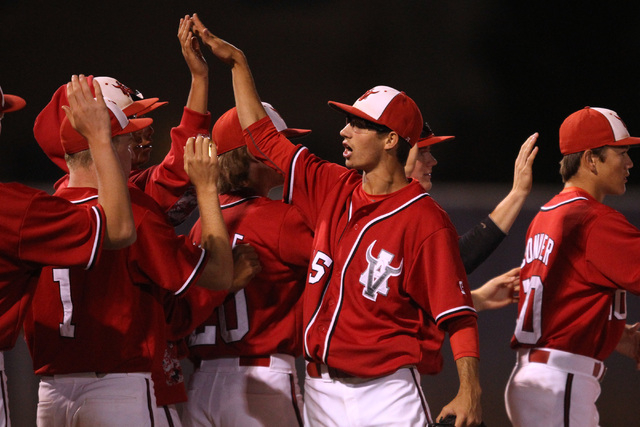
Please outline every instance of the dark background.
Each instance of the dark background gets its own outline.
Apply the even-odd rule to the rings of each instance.
[[[536,182],[559,182],[557,132],[563,118],[586,105],[610,108],[618,112],[633,132],[640,134],[639,105],[637,10],[634,2],[521,2],[490,0],[480,1],[355,0],[223,1],[46,1],[0,0],[0,82],[5,92],[22,95],[28,102],[26,109],[5,119],[3,128],[0,179],[28,181],[57,179],[59,173],[34,144],[31,131],[34,119],[56,89],[76,73],[112,76],[149,97],[158,97],[171,103],[153,114],[156,121],[156,161],[162,157],[169,143],[168,129],[177,124],[189,89],[190,76],[181,54],[177,36],[179,18],[197,11],[211,32],[243,49],[249,59],[262,100],[272,103],[291,126],[312,128],[314,132],[304,143],[326,159],[342,162],[339,132],[344,119],[326,105],[328,99],[351,104],[368,89],[381,83],[404,91],[415,100],[436,133],[458,136],[455,142],[435,148],[439,164],[433,182],[510,182],[517,147],[534,131],[540,132],[540,152],[535,171]],[[229,71],[210,54],[210,109],[216,117],[233,105]]]
[[[0,0],[0,84],[6,92],[19,95],[28,101],[26,109],[4,117],[0,145],[0,180],[30,182],[47,189],[61,174],[40,151],[32,136],[33,121],[56,89],[76,73],[112,76],[147,96],[171,102],[155,112],[154,162],[159,161],[169,148],[169,128],[178,124],[191,80],[177,41],[178,18],[196,11],[212,32],[243,49],[249,59],[260,95],[278,109],[290,126],[311,128],[314,132],[301,142],[326,159],[342,163],[339,131],[345,121],[325,104],[329,99],[350,104],[368,89],[381,83],[404,91],[415,100],[437,134],[457,135],[456,141],[434,147],[439,163],[434,173],[432,194],[447,210],[461,233],[483,218],[508,191],[513,174],[513,161],[521,144],[532,132],[540,132],[540,151],[534,167],[534,191],[506,241],[470,278],[472,288],[520,263],[526,227],[539,206],[559,190],[557,129],[567,115],[587,105],[617,110],[634,135],[640,136],[638,11],[633,2],[561,2],[369,0],[209,1],[125,1],[93,2]],[[515,319],[515,306],[480,315],[481,373],[485,419],[490,427],[508,425],[501,397],[515,358],[508,345]],[[599,403],[602,425],[639,425],[638,375],[631,361],[613,354]],[[23,342],[6,354],[14,427],[33,425],[37,386]],[[457,381],[450,352],[445,348],[445,372],[422,380],[434,416],[455,394]],[[233,105],[229,71],[206,51],[211,76],[209,102],[214,119]],[[606,199],[640,226],[636,172],[632,170],[626,197]],[[638,299],[629,296],[630,322],[638,320]]]

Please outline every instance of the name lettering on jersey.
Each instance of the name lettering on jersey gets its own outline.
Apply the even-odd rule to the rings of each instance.
[[[387,295],[389,289],[387,284],[390,277],[400,275],[402,271],[403,259],[398,267],[392,267],[390,263],[394,260],[395,255],[381,248],[377,259],[372,254],[372,249],[377,241],[375,241],[367,248],[366,257],[368,264],[367,270],[361,274],[359,281],[364,287],[363,292],[363,296],[375,302],[378,294]]]
[[[548,265],[549,258],[553,250],[555,243],[547,234],[541,233],[527,239],[525,257],[523,261],[523,265],[528,264],[536,260],[542,261],[544,265]]]

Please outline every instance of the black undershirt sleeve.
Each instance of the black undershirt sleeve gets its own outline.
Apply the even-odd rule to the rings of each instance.
[[[481,263],[485,261],[504,239],[506,235],[493,221],[489,215],[478,224],[459,238],[459,247],[463,263],[467,274],[472,273]]]

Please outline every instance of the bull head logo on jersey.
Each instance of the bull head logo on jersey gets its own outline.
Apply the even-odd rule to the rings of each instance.
[[[364,287],[363,292],[363,296],[375,302],[378,294],[387,295],[389,289],[387,284],[389,277],[401,275],[403,262],[401,259],[399,267],[393,267],[390,265],[393,260],[395,255],[381,248],[377,259],[372,254],[373,247],[377,241],[375,241],[367,248],[366,257],[368,264],[368,269],[361,274],[359,281]]]

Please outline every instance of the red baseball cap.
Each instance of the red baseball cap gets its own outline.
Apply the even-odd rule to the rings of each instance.
[[[397,133],[412,146],[418,141],[423,125],[423,119],[420,111],[415,102],[403,92],[397,90],[387,86],[376,86],[366,92],[351,106],[329,100],[329,105],[338,111],[364,119],[377,124],[386,126]]]
[[[114,101],[104,97],[107,108],[108,106],[111,123],[112,137],[136,131],[144,128],[148,126],[152,123],[152,119],[148,118],[128,119],[124,112],[118,106]],[[73,128],[67,117],[65,116],[59,130],[61,146],[66,154],[72,154],[89,149],[88,141]]]
[[[21,109],[25,107],[26,101],[22,98],[16,95],[4,94],[0,86],[0,113],[6,113],[16,111]]]
[[[93,78],[100,83],[102,92],[104,97],[115,101],[118,106],[124,112],[127,117],[138,116],[148,113],[168,103],[167,101],[161,101],[157,98],[144,98],[142,94],[137,90],[133,90],[112,77],[101,76]]]
[[[424,122],[423,129],[421,133],[420,138],[417,142],[418,148],[422,148],[426,147],[431,146],[438,143],[450,140],[454,140],[455,136],[435,136],[434,133],[427,122]]]
[[[216,143],[218,156],[222,154],[245,145],[243,130],[240,124],[236,108],[233,107],[222,115],[215,123],[212,130],[212,140]],[[286,137],[291,138],[301,137],[309,134],[312,130],[304,129],[289,128],[274,107],[266,102],[262,102],[263,107],[275,126],[276,130]]]
[[[630,137],[629,133],[625,124],[615,111],[603,108],[588,107],[588,106],[567,117],[560,127],[559,134],[559,143],[561,154],[566,155],[604,146],[623,146],[640,144],[640,138]]]
[[[33,131],[36,140],[44,152],[59,168],[68,173],[68,169],[64,157],[65,152],[61,145],[60,134],[61,126],[66,115],[61,106],[69,104],[66,93],[67,85],[65,84],[57,89],[50,101],[39,114],[36,118]],[[135,100],[129,111],[141,111],[150,104]],[[93,76],[87,76],[87,82],[93,94]],[[103,84],[100,89],[105,90],[105,86]]]

